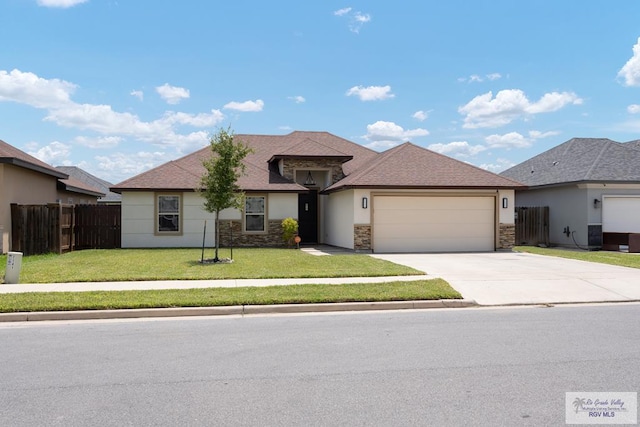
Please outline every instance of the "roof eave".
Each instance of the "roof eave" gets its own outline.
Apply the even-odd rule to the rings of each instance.
[[[31,170],[48,175],[63,179],[67,179],[69,176],[61,171],[57,171],[53,169],[46,168],[17,158],[8,157],[4,157],[0,159],[0,163],[10,164],[16,166]]]
[[[268,164],[278,160],[285,159],[297,159],[306,160],[329,159],[333,159],[340,160],[345,163],[353,159],[353,156],[347,155],[341,155],[343,156],[335,155],[274,155],[268,160]]]
[[[448,186],[443,185],[437,186],[414,186],[406,185],[402,186],[384,185],[343,185],[332,188],[328,188],[322,191],[321,194],[328,194],[339,191],[351,189],[373,189],[378,190],[382,189],[387,190],[448,190],[446,189],[455,190],[522,190],[528,188],[525,185],[517,186]]]

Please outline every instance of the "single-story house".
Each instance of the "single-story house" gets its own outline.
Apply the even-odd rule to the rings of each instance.
[[[382,252],[431,252],[486,251],[512,247],[514,242],[514,191],[524,186],[515,181],[409,143],[403,144],[381,153],[326,132],[296,131],[286,135],[234,135],[254,151],[245,158],[246,174],[237,182],[246,194],[245,209],[241,211],[227,210],[221,213],[221,245],[228,245],[232,236],[234,246],[283,246],[281,221],[288,216],[297,219],[302,243],[322,243],[356,250]],[[110,190],[122,194],[122,247],[200,247],[203,243],[204,222],[214,217],[203,209],[203,199],[196,189],[204,172],[202,161],[212,155],[209,146],[184,157],[164,164],[113,186]],[[213,220],[207,223],[207,246],[213,244]]]
[[[516,207],[549,206],[549,237],[551,245],[581,247],[593,249],[605,246],[608,240],[615,245],[616,234],[640,233],[640,140],[622,143],[603,138],[574,138],[502,172],[501,176],[516,180],[529,186],[516,191]]]
[[[98,197],[105,195],[98,190],[72,178],[67,174],[12,146],[0,139],[0,229],[1,241],[0,252],[5,253],[10,250],[11,216],[11,204],[83,203],[87,204],[96,203]]]

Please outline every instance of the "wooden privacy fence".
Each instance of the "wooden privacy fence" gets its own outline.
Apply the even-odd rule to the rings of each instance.
[[[549,245],[549,207],[516,207],[516,216],[515,241],[516,245],[528,245],[535,246],[541,244]]]
[[[43,205],[25,205],[11,204],[11,250],[21,252],[25,255],[43,254],[51,252],[62,253],[78,249],[98,248],[107,249],[120,247],[120,216],[121,208],[118,204],[113,206],[101,205],[67,205],[54,203]]]
[[[121,244],[121,205],[75,205],[75,222],[74,226],[75,240],[75,250],[88,249],[109,249],[120,248]]]

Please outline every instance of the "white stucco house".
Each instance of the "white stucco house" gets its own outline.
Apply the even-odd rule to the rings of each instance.
[[[381,154],[327,132],[296,131],[286,135],[234,135],[254,151],[245,159],[246,173],[238,182],[246,195],[245,210],[226,210],[221,215],[221,245],[228,245],[232,237],[234,246],[283,246],[281,221],[288,216],[297,219],[302,243],[322,243],[355,250],[381,252],[436,252],[489,251],[512,247],[514,243],[514,190],[525,187],[518,182],[406,142]],[[213,215],[203,210],[203,199],[196,190],[204,170],[201,162],[212,154],[209,146],[181,158],[164,164],[113,186],[111,190],[122,195],[122,247],[198,247],[202,245],[204,223],[207,219],[207,246],[213,245]]]
[[[505,177],[524,183],[527,187],[516,191],[516,205],[520,207],[549,206],[549,240],[551,245],[578,247],[593,249],[601,248],[618,250],[621,245],[629,245],[629,235],[640,233],[640,140],[622,143],[603,138],[574,138],[500,173]]]

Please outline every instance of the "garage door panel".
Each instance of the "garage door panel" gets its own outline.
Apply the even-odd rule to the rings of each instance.
[[[602,213],[602,231],[610,233],[614,232],[625,233],[640,233],[640,196],[623,197],[603,196]]]
[[[408,196],[375,196],[373,202],[373,249],[378,252],[445,252],[468,251],[491,251],[495,249],[495,199],[491,197],[474,197]]]
[[[389,210],[380,212],[376,209],[375,213],[376,217],[376,222],[382,224],[400,224],[408,222],[415,223],[428,223],[451,224],[461,224],[465,223],[476,224],[485,224],[488,217],[493,218],[493,209],[460,211],[454,210],[433,210],[429,211],[417,210]]]
[[[374,230],[376,239],[400,238],[411,239],[448,238],[454,239],[458,237],[452,234],[451,230],[441,224],[425,224],[415,225],[406,223],[396,224],[392,227],[381,227],[377,222]],[[458,224],[456,232],[468,238],[482,238],[493,239],[494,234],[492,229],[485,227],[480,227],[476,224]]]

